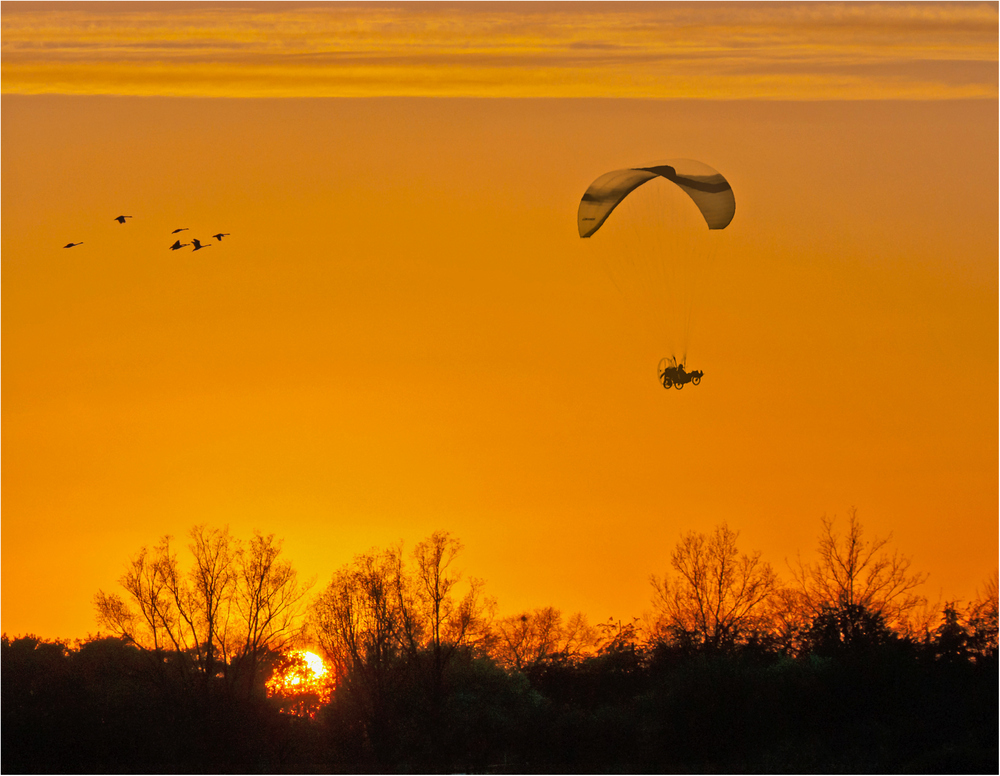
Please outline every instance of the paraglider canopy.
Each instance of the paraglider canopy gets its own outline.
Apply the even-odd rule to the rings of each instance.
[[[695,202],[710,229],[724,229],[731,221],[735,213],[735,199],[731,186],[720,173],[707,165],[693,160],[678,159],[659,162],[647,166],[617,170],[602,175],[593,182],[582,197],[578,211],[578,230],[581,238],[586,238],[598,231],[614,209],[629,194],[644,183],[657,177],[661,177],[676,184]]]

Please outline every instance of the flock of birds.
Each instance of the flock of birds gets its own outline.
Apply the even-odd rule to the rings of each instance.
[[[211,247],[211,244],[203,244],[199,239],[193,238],[191,243],[181,243],[179,237],[169,248],[169,250],[175,251],[184,247],[193,246],[193,251]],[[112,219],[122,225],[126,224],[126,219],[133,218],[133,216],[120,215]],[[211,236],[220,242],[225,237],[230,236],[230,233],[219,233]],[[63,248],[72,248],[83,244],[83,241],[67,243]],[[188,227],[183,227],[172,230],[171,234],[177,234],[183,231],[189,231]]]

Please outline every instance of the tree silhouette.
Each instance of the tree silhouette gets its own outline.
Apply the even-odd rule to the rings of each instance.
[[[970,653],[971,634],[962,620],[961,615],[954,602],[946,604],[942,614],[941,624],[936,628],[931,637],[931,642],[934,655],[936,659],[951,662],[968,660]]]
[[[767,604],[778,589],[777,577],[770,565],[760,560],[760,553],[740,554],[736,542],[739,534],[722,523],[709,535],[691,532],[683,536],[676,546],[671,557],[672,574],[668,572],[661,578],[654,575],[650,580],[655,592],[653,602],[655,612],[654,637],[660,640],[678,640],[700,647],[712,649],[726,648],[746,638],[752,631],[766,627]]]
[[[432,711],[439,709],[443,698],[445,669],[460,649],[486,649],[490,636],[490,624],[495,603],[483,595],[483,581],[470,577],[465,595],[458,599],[455,593],[462,576],[452,565],[464,546],[447,532],[438,531],[416,545],[412,554],[413,568],[408,574],[402,564],[401,554],[397,554],[398,565],[396,590],[401,618],[401,644],[411,664],[415,666],[426,682]]]
[[[978,598],[971,604],[967,616],[967,621],[970,632],[970,647],[975,654],[984,657],[990,656],[996,659],[998,648],[998,575],[995,570],[993,574],[981,587]]]
[[[329,585],[318,595],[309,607],[309,626],[327,659],[332,663],[336,677],[338,701],[344,706],[351,706],[350,715],[364,726],[367,741],[377,759],[384,762],[392,748],[390,724],[391,694],[398,688],[402,619],[396,587],[398,583],[398,548],[385,551],[375,550],[356,556],[352,562],[335,572]]]
[[[256,533],[246,544],[230,536],[227,529],[211,529],[201,525],[191,528],[189,550],[194,561],[189,569],[183,571],[167,535],[151,551],[144,547],[128,564],[119,582],[127,598],[99,591],[95,598],[98,624],[154,656],[156,665],[174,668],[188,683],[197,684],[207,696],[222,678],[224,688],[247,695],[262,691],[261,673],[270,653],[284,648],[299,635],[303,599],[309,587],[300,586],[291,564],[279,558],[281,545],[273,536]]]
[[[547,607],[502,618],[494,625],[495,635],[490,652],[500,664],[517,671],[523,671],[543,662],[557,660],[576,660],[593,651],[601,640],[597,629],[588,624],[586,616],[581,613],[574,614],[564,624],[561,612],[553,607]]]
[[[467,593],[458,601],[453,593],[463,576],[451,567],[463,547],[460,541],[448,533],[438,531],[415,546],[413,553],[414,571],[398,586],[404,619],[403,634],[412,653],[418,646],[431,650],[437,670],[458,647],[472,645],[487,638],[493,606],[492,600],[484,598],[482,581],[473,577],[469,580]]]
[[[808,647],[812,653],[823,656],[835,656],[865,652],[889,642],[894,635],[887,626],[881,613],[870,610],[860,604],[845,604],[841,606],[824,609],[814,620],[807,635]]]
[[[857,516],[857,509],[849,510],[847,532],[842,535],[836,532],[834,519],[823,517],[818,549],[818,560],[811,564],[798,563],[792,568],[801,596],[802,604],[812,617],[845,607],[860,607],[880,615],[887,625],[894,628],[906,628],[908,615],[926,600],[913,591],[926,580],[926,574],[911,572],[911,558],[887,549],[892,537],[865,539],[863,527]]]
[[[257,680],[271,653],[284,651],[300,637],[306,596],[313,583],[301,586],[290,562],[280,558],[281,544],[272,534],[265,536],[257,531],[249,541],[245,550],[241,547],[237,554],[234,606],[237,613],[233,638],[224,640],[230,665],[238,669],[230,681],[233,686],[241,682],[246,693],[258,690]]]
[[[310,626],[340,680],[353,674],[374,687],[378,685],[391,659],[399,653],[400,643],[401,615],[396,588],[397,559],[394,551],[373,550],[355,557],[352,563],[335,572],[329,585],[318,595],[309,608]]]
[[[99,621],[118,635],[71,643],[27,637],[2,640],[2,770],[15,772],[993,772],[997,761],[996,576],[964,609],[952,601],[920,640],[858,599],[892,602],[915,576],[878,541],[866,544],[856,525],[845,540],[828,523],[826,562],[840,562],[830,573],[829,600],[813,614],[805,586],[779,588],[775,574],[759,555],[739,553],[736,532],[723,525],[708,534],[685,534],[675,547],[668,576],[654,580],[658,608],[650,629],[636,619],[612,618],[592,629],[581,614],[566,619],[552,606],[494,620],[481,583],[459,573],[461,543],[445,532],[434,533],[405,556],[401,545],[360,554],[337,571],[308,608],[309,634],[335,666],[335,684],[316,683],[294,646],[304,592],[274,537],[258,534],[242,542],[224,530],[195,525],[183,554],[166,538],[130,559],[121,578],[123,593],[97,595]]]
[[[352,715],[365,729],[369,746],[380,763],[392,758],[400,747],[396,727],[403,708],[422,708],[418,725],[424,732],[429,752],[442,745],[447,675],[452,661],[465,652],[485,653],[489,640],[493,602],[483,596],[482,581],[470,579],[463,597],[457,597],[461,576],[453,565],[463,546],[447,532],[436,532],[414,547],[411,565],[405,562],[401,546],[364,553],[336,572],[331,582],[310,606],[309,619],[312,632],[337,671],[339,684],[335,699],[339,713]]]

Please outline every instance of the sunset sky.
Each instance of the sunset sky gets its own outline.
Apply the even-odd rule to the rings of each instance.
[[[182,539],[196,522],[276,534],[301,574],[322,584],[357,552],[448,530],[464,542],[463,569],[484,579],[502,614],[549,605],[600,621],[641,615],[681,533],[727,522],[788,580],[786,560],[813,555],[821,518],[857,510],[870,535],[886,535],[930,577],[922,592],[933,600],[969,600],[998,564],[998,4],[318,3],[2,3],[0,7],[2,85],[2,630],[72,638],[96,632],[92,595],[113,588],[129,556],[166,533]],[[700,386],[667,392],[655,379],[664,340],[643,326],[576,229],[579,197],[602,172],[670,158],[699,159],[723,173],[736,193],[737,215],[721,237],[699,297],[688,364],[706,372]],[[217,231],[231,234],[205,251],[167,250],[176,237],[209,239]]]

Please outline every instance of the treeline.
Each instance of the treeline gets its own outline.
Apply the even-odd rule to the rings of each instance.
[[[2,640],[2,765],[5,772],[931,772],[996,772],[998,763],[997,580],[995,573],[972,602],[931,607],[918,592],[925,579],[886,539],[868,539],[853,510],[841,534],[833,520],[823,520],[815,560],[795,563],[786,581],[757,553],[740,553],[737,533],[726,526],[681,537],[663,574],[651,576],[651,610],[642,618],[593,624],[550,607],[500,617],[482,582],[459,571],[460,542],[446,532],[435,533],[406,553],[401,545],[361,553],[315,593],[300,581],[272,535],[240,541],[225,530],[196,526],[189,535],[190,563],[183,567],[169,538],[130,559],[118,594],[99,592],[94,599],[102,635],[71,644],[26,637]],[[308,643],[333,666],[330,686],[304,685],[268,692],[268,681],[296,660],[289,650]]]

